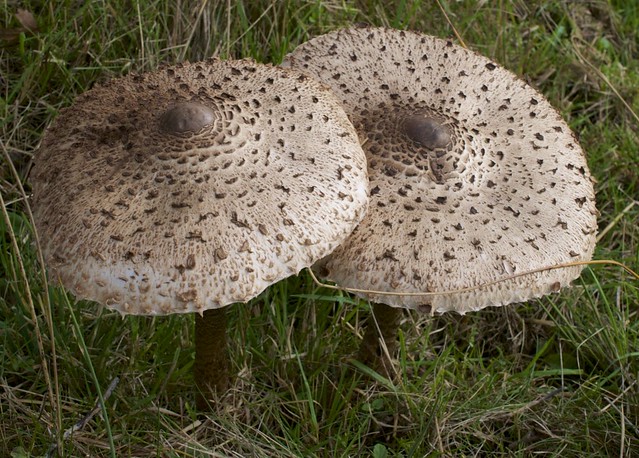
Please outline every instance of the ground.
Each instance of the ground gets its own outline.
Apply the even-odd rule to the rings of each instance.
[[[199,416],[192,406],[193,316],[124,317],[90,302],[77,302],[61,288],[46,286],[28,210],[30,164],[45,128],[79,94],[99,81],[184,60],[248,57],[276,64],[301,41],[325,32],[362,22],[420,31],[458,41],[504,65],[540,90],[561,113],[579,138],[594,177],[600,218],[596,259],[613,259],[639,271],[639,188],[637,134],[639,123],[639,4],[620,0],[556,1],[343,1],[132,2],[117,0],[110,2],[4,2],[0,7],[0,100],[2,217],[0,221],[0,456],[51,456],[56,443],[62,456],[238,456],[292,457],[297,456],[639,456],[639,337],[637,281],[617,266],[587,267],[572,288],[542,300],[469,314],[434,317],[405,312],[401,325],[399,354],[390,378],[377,375],[353,360],[370,305],[347,294],[317,287],[306,273],[276,285],[251,302],[235,306],[229,311],[231,356],[238,378],[215,412]],[[106,409],[87,417],[102,398]],[[71,428],[81,419],[88,420],[73,433]]]

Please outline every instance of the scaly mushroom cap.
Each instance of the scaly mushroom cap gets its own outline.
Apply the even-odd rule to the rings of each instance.
[[[486,58],[444,40],[411,32],[371,28],[340,30],[305,42],[286,58],[284,65],[299,69],[330,86],[342,102],[358,132],[367,155],[372,198],[368,215],[342,246],[318,264],[318,270],[341,286],[395,292],[433,292],[477,286],[516,273],[565,262],[591,259],[595,243],[596,219],[593,185],[583,153],[567,125],[541,94],[510,72]],[[370,294],[363,296],[385,304],[439,312],[455,310],[459,313],[538,297],[567,285],[580,274],[580,266],[526,276],[462,294],[413,297]]]
[[[251,299],[269,285],[302,270],[333,250],[353,229],[366,212],[368,187],[365,157],[351,123],[329,89],[298,72],[244,61],[212,61],[179,65],[151,73],[124,77],[97,87],[80,96],[73,106],[64,110],[45,134],[32,174],[34,217],[50,273],[80,298],[95,300],[126,314],[162,314],[201,311]]]

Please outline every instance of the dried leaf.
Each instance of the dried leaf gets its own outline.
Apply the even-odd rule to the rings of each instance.
[[[19,8],[15,15],[18,20],[24,29],[33,33],[37,32],[38,28],[37,22],[33,14],[29,11],[24,9]]]
[[[33,14],[27,10],[19,8],[15,14],[15,16],[21,25],[21,27],[9,28],[0,28],[0,41],[6,42],[6,45],[11,46],[15,45],[18,41],[21,33],[34,33],[38,32],[38,27],[37,22]]]
[[[20,33],[26,31],[22,28],[13,28],[11,29],[0,29],[0,40],[5,41],[12,43],[17,41],[19,37]]]

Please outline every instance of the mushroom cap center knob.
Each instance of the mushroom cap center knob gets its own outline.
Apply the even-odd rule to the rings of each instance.
[[[197,132],[209,125],[214,123],[217,117],[215,111],[209,107],[198,103],[190,102],[176,103],[172,108],[168,109],[161,117],[160,122],[160,127],[164,132],[173,133]]]
[[[435,119],[426,115],[420,114],[416,114],[407,117],[404,121],[404,132],[410,139],[431,150],[445,148],[451,143],[451,137],[449,128]]]

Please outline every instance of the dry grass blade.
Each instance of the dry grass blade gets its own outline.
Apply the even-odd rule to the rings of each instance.
[[[98,399],[95,404],[94,408],[85,415],[70,428],[64,431],[63,440],[67,440],[75,433],[83,429],[90,420],[102,409],[102,405]],[[119,377],[115,377],[110,384],[103,396],[104,401],[106,402],[117,386],[119,382]],[[56,443],[51,445],[46,455],[47,458],[54,457],[59,448],[58,444]]]
[[[467,48],[467,46],[457,29],[453,23],[450,19],[447,13],[440,0],[436,0],[438,6],[444,17],[446,21],[452,29],[457,39],[462,47]]]
[[[637,203],[637,201],[632,201],[618,214],[615,217],[597,236],[597,242],[598,242],[615,227],[624,216],[629,213],[632,209]]]
[[[505,276],[496,280],[469,287],[441,291],[407,292],[387,291],[352,288],[326,284],[317,279],[312,269],[307,269],[313,280],[318,286],[336,290],[346,291],[356,293],[379,294],[397,296],[426,296],[449,295],[464,293],[495,285],[506,281],[525,276],[550,270],[566,268],[578,266],[601,265],[610,265],[620,267],[637,280],[639,280],[639,274],[626,265],[618,261],[612,260],[593,260],[589,261],[581,261],[565,263],[543,267]]]
[[[62,428],[62,422],[57,367],[55,342],[53,328],[53,321],[50,304],[47,293],[45,293],[45,300],[41,307],[46,320],[51,344],[51,357],[53,373],[53,381],[50,376],[48,359],[45,352],[43,339],[27,273],[20,252],[20,248],[11,224],[10,218],[4,199],[0,193],[0,204],[5,222],[18,264],[22,281],[25,286],[25,293],[35,333],[43,371],[48,390],[50,403],[52,412],[55,412],[56,424],[55,436],[58,447],[62,450],[61,432]],[[19,177],[3,141],[1,145],[6,162],[11,170],[26,205],[30,220],[34,221],[28,204],[28,198]],[[40,265],[42,266],[43,284],[47,286],[43,257],[38,249]],[[36,242],[39,246],[36,234],[35,236]]]
[[[579,47],[576,43],[578,41],[581,45],[591,46],[591,45],[575,38],[574,40],[572,49],[580,61],[588,67],[612,90],[615,95],[639,125],[639,116],[617,90],[615,86],[604,73],[589,60],[580,52]]]
[[[179,61],[184,60],[188,51],[190,43],[192,42],[195,35],[198,29],[198,27],[202,27],[202,23],[205,12],[208,4],[208,0],[203,0],[200,6],[197,10],[196,17],[192,25],[188,36],[185,41],[180,54]]]

